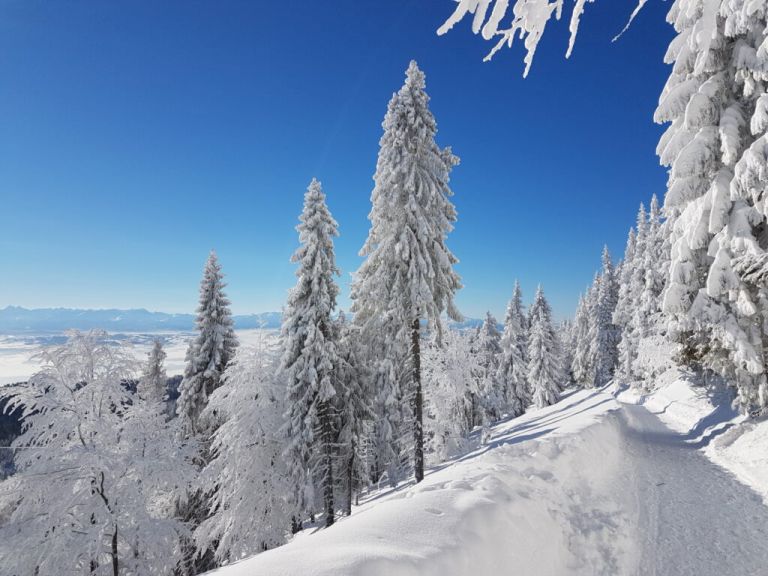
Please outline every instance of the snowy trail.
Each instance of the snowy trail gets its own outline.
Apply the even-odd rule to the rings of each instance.
[[[639,575],[668,575],[684,576],[760,575],[768,574],[768,509],[758,494],[736,480],[734,476],[713,463],[699,450],[687,443],[681,435],[671,430],[643,406],[624,405],[619,414],[624,448],[627,458],[632,464],[630,483],[626,488],[633,493],[638,512],[637,525],[641,540]]]
[[[302,534],[289,544],[216,571],[216,576],[485,576],[512,573],[524,576],[768,576],[768,511],[760,496],[710,460],[681,434],[671,430],[643,406],[621,404],[605,391],[583,390],[569,394],[558,404],[494,426],[489,444],[451,462],[432,469],[422,484],[405,486],[371,499],[330,529]]]

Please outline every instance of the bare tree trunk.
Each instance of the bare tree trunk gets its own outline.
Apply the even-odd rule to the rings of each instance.
[[[349,460],[347,464],[347,490],[345,506],[345,512],[347,516],[351,516],[351,512],[353,495],[353,470],[354,456],[350,456]]]
[[[423,413],[423,395],[421,379],[420,344],[420,320],[417,318],[413,320],[411,337],[412,343],[412,351],[413,371],[412,375],[414,388],[414,405],[413,409],[414,419],[414,472],[416,484],[420,482],[424,479]]]
[[[111,550],[112,560],[113,576],[119,576],[118,551],[118,529],[117,524],[115,524],[111,542]]]
[[[322,437],[324,456],[324,464],[325,470],[323,486],[325,510],[325,526],[330,527],[335,521],[334,491],[333,472],[333,459],[332,424],[330,414],[330,408],[327,402],[323,402],[321,409],[321,426],[323,430]]]

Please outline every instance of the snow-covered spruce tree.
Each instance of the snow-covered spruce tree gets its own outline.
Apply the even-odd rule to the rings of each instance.
[[[363,323],[356,314],[354,323],[361,328],[365,348],[362,352],[363,362],[371,368],[369,386],[372,391],[372,399],[374,418],[368,441],[368,460],[369,480],[373,483],[379,483],[386,477],[391,487],[395,487],[400,480],[403,466],[408,458],[408,446],[410,445],[411,431],[408,427],[411,421],[410,399],[406,397],[401,388],[407,377],[407,344],[397,339],[390,317],[371,318]]]
[[[581,299],[578,306],[575,319],[575,344],[572,370],[576,384],[584,388],[593,387],[595,379],[595,362],[594,335],[596,328],[597,303],[600,285],[600,277],[596,272],[592,284]]]
[[[152,348],[148,354],[148,360],[138,386],[138,391],[142,398],[148,401],[155,402],[159,404],[164,402],[167,392],[167,375],[164,366],[164,362],[167,356],[163,348],[162,342],[157,338],[153,343]]]
[[[212,459],[202,473],[201,483],[204,491],[212,494],[210,515],[194,530],[198,551],[213,550],[217,564],[227,564],[284,543],[290,522],[289,489],[290,481],[282,454],[283,443],[278,433],[283,423],[285,389],[277,377],[279,353],[266,335],[254,348],[241,348],[224,373],[222,386],[211,395],[206,411],[216,412],[223,422],[214,432],[211,447]]]
[[[197,463],[202,467],[210,460],[210,436],[220,422],[201,418],[210,396],[221,384],[221,377],[228,364],[233,357],[238,344],[229,307],[230,303],[224,292],[226,285],[216,253],[211,251],[205,265],[199,291],[200,295],[196,321],[196,335],[189,345],[186,354],[186,363],[176,406],[183,435],[189,439],[196,439],[200,448]],[[193,528],[209,515],[209,493],[203,492],[198,486],[193,486],[189,494],[181,495],[177,504],[177,515]],[[192,575],[215,568],[212,551],[203,554],[196,552],[194,541],[184,541],[184,558],[176,572],[181,575]]]
[[[574,323],[569,319],[564,319],[557,327],[557,332],[561,350],[561,364],[563,371],[563,378],[561,387],[564,388],[572,385],[575,381],[572,371],[573,362],[575,350]]]
[[[523,307],[521,286],[516,281],[512,299],[508,304],[505,317],[503,334],[500,341],[501,348],[497,378],[504,388],[509,414],[514,417],[521,415],[524,411],[529,402],[527,379],[527,369],[525,357],[527,344],[527,331],[525,327],[527,324]]]
[[[740,263],[761,258],[766,247],[762,192],[766,178],[764,149],[766,122],[764,90],[767,51],[763,44],[767,8],[752,3],[678,0],[668,14],[679,35],[671,44],[665,60],[674,64],[654,119],[671,123],[657,147],[662,163],[671,167],[664,212],[675,221],[671,234],[672,251],[669,282],[664,293],[664,311],[671,316],[670,334],[683,344],[682,361],[718,372],[737,386],[739,403],[744,411],[763,411],[768,401],[765,379],[765,296],[762,284],[752,284]]]
[[[9,407],[22,409],[24,432],[15,442],[17,474],[0,483],[0,500],[13,503],[10,516],[0,529],[0,564],[6,574],[97,574],[117,576],[123,574],[165,575],[171,572],[180,556],[180,541],[186,527],[172,517],[168,496],[188,483],[193,467],[188,463],[186,446],[177,445],[162,416],[160,403],[146,401],[128,392],[127,383],[135,377],[137,367],[131,355],[109,340],[104,332],[94,331],[86,333],[72,332],[65,344],[42,352],[44,367],[11,397]]]
[[[501,335],[497,327],[498,323],[496,318],[488,311],[486,317],[479,330],[476,342],[476,351],[478,358],[480,370],[478,374],[479,382],[478,387],[484,422],[489,423],[499,419],[507,403],[507,399],[504,388],[498,378],[498,373],[501,357]]]
[[[333,238],[338,235],[337,224],[328,209],[320,183],[313,178],[305,194],[303,209],[297,229],[301,246],[294,253],[291,260],[299,265],[296,275],[298,279],[290,294],[285,308],[281,335],[283,352],[281,363],[281,370],[286,381],[286,422],[283,429],[287,442],[284,454],[292,481],[295,512],[299,514],[315,512],[311,486],[317,481],[321,491],[325,525],[330,526],[335,521],[334,484],[334,461],[337,430],[334,404],[337,395],[335,370],[339,362],[331,314],[335,308],[338,289],[334,277],[340,274],[335,262]]]
[[[643,203],[641,203],[636,216],[634,257],[632,261],[632,265],[627,282],[627,306],[629,311],[626,331],[628,338],[628,342],[633,358],[636,354],[641,333],[639,328],[640,318],[639,314],[640,300],[645,284],[647,272],[647,255],[649,247],[649,225],[648,214]]]
[[[592,334],[595,363],[595,386],[603,386],[611,380],[618,361],[618,354],[617,347],[620,334],[616,326],[613,322],[613,314],[616,306],[618,291],[614,270],[609,250],[605,246],[602,255],[602,267],[596,305],[595,327]]]
[[[338,322],[340,335],[338,347],[338,364],[335,373],[336,377],[338,424],[339,433],[337,442],[340,497],[341,507],[345,514],[350,515],[355,496],[367,485],[369,476],[368,440],[374,415],[370,400],[372,395],[368,389],[370,378],[363,357],[361,331],[358,325],[347,322],[344,315],[340,312]]]
[[[669,264],[669,255],[667,249],[667,226],[663,219],[658,200],[655,193],[651,200],[642,263],[636,263],[644,272],[643,284],[639,290],[637,302],[637,326],[641,337],[645,336],[659,328],[660,320],[658,316],[661,310],[661,298],[666,282]]]
[[[436,463],[464,452],[468,445],[469,435],[475,425],[475,406],[478,393],[476,375],[481,369],[478,356],[472,349],[473,331],[446,330],[442,344],[431,342],[425,347],[423,360],[425,395],[425,439],[428,457]]]
[[[528,381],[531,387],[533,404],[539,408],[556,403],[559,399],[560,387],[562,379],[561,352],[558,340],[552,324],[550,307],[544,295],[542,287],[538,286],[534,302],[531,307],[528,347]]]
[[[384,329],[377,337],[400,343],[386,351],[398,353],[405,347],[410,366],[409,392],[403,396],[413,398],[413,465],[416,482],[422,481],[424,473],[421,366],[421,321],[426,320],[439,339],[442,332],[440,316],[444,310],[452,320],[462,318],[453,303],[453,295],[462,286],[453,266],[457,261],[444,243],[456,219],[456,211],[450,201],[449,173],[459,160],[447,149],[440,149],[434,141],[438,126],[428,107],[429,98],[425,91],[425,77],[414,61],[410,63],[404,85],[392,99],[385,117],[372,195],[371,228],[361,254],[368,257],[358,272],[352,292],[353,310],[370,336],[372,329]],[[401,358],[378,358],[397,365]],[[390,395],[395,386],[390,382],[386,393]]]
[[[208,397],[221,383],[221,376],[229,361],[233,358],[237,343],[228,300],[224,292],[226,284],[215,252],[211,251],[205,266],[200,288],[200,297],[196,322],[197,335],[188,346],[184,376],[179,388],[180,395],[177,404],[177,412],[189,434],[196,434],[208,425],[199,421],[200,415],[206,406]]]
[[[617,270],[618,283],[619,287],[616,308],[613,315],[613,323],[619,328],[621,336],[618,346],[618,364],[616,374],[624,383],[632,380],[632,365],[634,350],[631,339],[630,328],[634,303],[631,298],[631,279],[636,258],[636,236],[634,228],[630,228],[628,236],[623,259]]]

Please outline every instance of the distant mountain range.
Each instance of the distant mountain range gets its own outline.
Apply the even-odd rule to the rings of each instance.
[[[25,334],[59,333],[72,329],[84,330],[95,329],[102,329],[112,332],[156,332],[189,331],[194,330],[195,314],[172,314],[160,312],[151,312],[145,309],[93,309],[50,308],[30,309],[14,306],[8,306],[0,310],[0,334]],[[266,312],[257,314],[243,315],[235,315],[233,319],[237,329],[276,329],[281,326],[281,312]],[[481,320],[469,318],[460,323],[450,323],[455,328],[471,328],[482,324]]]
[[[0,334],[61,332],[71,329],[85,330],[98,328],[113,332],[142,332],[189,331],[194,329],[195,314],[171,314],[160,312],[153,312],[143,309],[122,310],[118,309],[104,309],[94,310],[59,308],[29,309],[13,306],[0,309]],[[277,312],[234,316],[235,327],[239,329],[250,329],[259,328],[272,329],[280,327],[281,313]]]

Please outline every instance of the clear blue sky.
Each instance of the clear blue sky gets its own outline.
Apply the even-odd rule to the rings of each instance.
[[[670,4],[653,0],[619,43],[610,43],[635,3],[604,0],[588,5],[572,59],[566,61],[567,22],[556,23],[545,35],[528,79],[523,79],[521,47],[501,52],[490,64],[481,61],[490,46],[471,34],[466,21],[444,38],[433,33],[453,9],[451,0],[215,1],[134,0],[130,2],[2,0],[0,12],[0,306],[137,307],[167,311],[192,311],[202,266],[210,248],[216,248],[228,278],[234,312],[278,311],[294,278],[289,258],[298,241],[294,229],[306,186],[314,175],[323,182],[330,208],[341,225],[336,255],[343,272],[341,305],[347,306],[349,275],[361,263],[357,253],[367,235],[369,203],[382,120],[389,97],[401,84],[408,61],[414,57],[425,72],[441,145],[451,145],[462,161],[451,179],[460,218],[448,244],[461,261],[458,269],[466,285],[456,300],[465,315],[502,314],[515,278],[520,278],[527,301],[540,281],[559,316],[572,313],[580,291],[591,279],[605,241],[618,258],[639,203],[664,190],[666,175],[653,152],[662,128],[652,123],[652,114],[669,70],[661,61],[673,31],[664,18]]]

